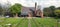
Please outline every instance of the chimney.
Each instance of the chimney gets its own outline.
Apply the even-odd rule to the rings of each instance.
[[[35,2],[35,17],[37,14],[37,2]],[[43,13],[40,9],[41,12],[40,13],[41,18],[43,18]],[[40,7],[39,6],[39,8],[40,8]]]
[[[37,4],[35,1],[35,16],[36,16]]]
[[[35,1],[35,11],[37,8],[37,3]]]

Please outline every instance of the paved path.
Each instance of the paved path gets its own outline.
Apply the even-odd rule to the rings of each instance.
[[[28,27],[31,27],[31,22],[29,18],[28,21]]]

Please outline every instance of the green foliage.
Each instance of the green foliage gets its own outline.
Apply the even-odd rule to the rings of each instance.
[[[53,12],[55,10],[55,6],[51,6],[49,7]]]
[[[22,5],[17,3],[16,4],[10,7],[10,12],[13,13],[17,13],[21,12]]]
[[[56,16],[60,17],[60,10],[58,9],[59,10],[55,10],[54,12]]]
[[[44,10],[44,15],[48,17],[54,17],[55,16],[54,11],[56,9],[55,6],[49,6],[51,7],[44,8],[43,12]]]
[[[60,9],[60,7],[55,8],[58,9]]]
[[[43,12],[44,10],[44,15],[48,17],[49,16],[52,14],[52,10],[49,8],[44,8]]]
[[[5,9],[4,10],[0,4],[0,15],[4,15]]]
[[[0,7],[0,12],[1,14],[3,10],[1,6]]]

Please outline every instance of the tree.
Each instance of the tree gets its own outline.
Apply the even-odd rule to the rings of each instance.
[[[47,7],[48,8],[44,8],[43,10],[44,12],[44,16],[48,16],[47,17],[51,15],[52,13],[51,9]]]
[[[54,11],[56,9],[55,6],[51,6],[49,7],[51,10],[51,14],[52,12],[51,17],[54,17],[55,16]]]
[[[57,7],[57,9],[60,9],[60,7]]]
[[[60,10],[58,9],[54,11],[55,15],[58,17],[60,17]]]
[[[0,6],[0,16],[2,14],[2,10],[3,10],[1,6],[1,3]]]
[[[4,12],[4,10],[1,4],[0,5],[0,15],[3,16],[5,15],[3,14]]]
[[[55,16],[54,11],[56,9],[55,6],[51,6],[43,9],[44,13],[45,16],[54,17]]]
[[[18,13],[20,12],[21,14],[21,11],[22,5],[17,3],[16,4],[10,7],[10,11],[13,15],[14,16],[18,17]]]
[[[51,6],[49,7],[53,12],[55,10],[55,6]]]

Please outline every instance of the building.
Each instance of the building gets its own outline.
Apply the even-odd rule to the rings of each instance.
[[[35,17],[37,16],[38,18],[38,16],[41,17],[39,16],[43,17],[43,13],[40,9],[40,8],[37,7],[37,3],[35,3],[35,7],[22,7],[21,14],[23,16]]]

